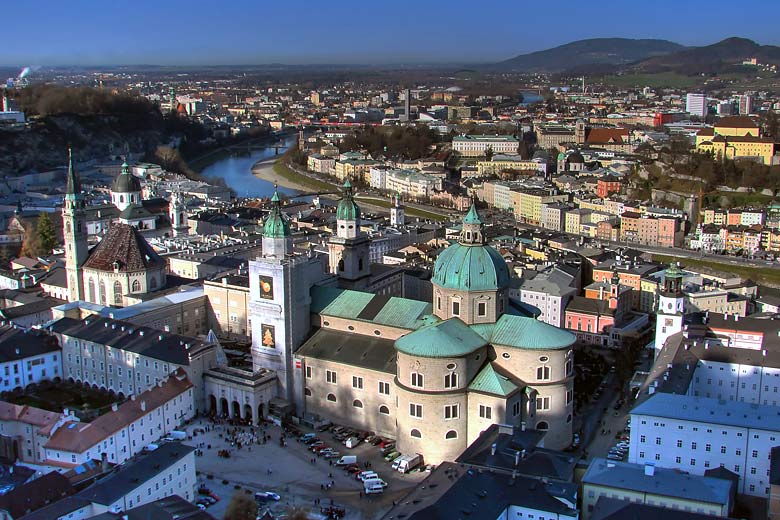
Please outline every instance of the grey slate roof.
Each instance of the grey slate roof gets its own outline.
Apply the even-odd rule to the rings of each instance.
[[[631,502],[605,497],[600,497],[591,513],[590,520],[657,520],[662,518],[664,520],[710,520],[722,518],[689,511],[671,509],[652,505]]]
[[[4,363],[32,357],[52,352],[56,352],[61,350],[56,338],[55,338],[35,329],[26,330],[16,328],[10,325],[0,326],[0,363]]]
[[[595,458],[589,466],[582,480],[583,486],[596,485],[644,493],[649,493],[715,504],[729,504],[733,483],[727,480],[717,478],[693,475],[670,469],[656,467],[652,476],[646,475],[644,465],[615,461],[608,461],[602,458]]]
[[[94,503],[109,505],[136,488],[156,475],[165,471],[196,449],[178,442],[169,442],[161,445],[155,451],[143,453],[122,465],[110,475],[100,480],[77,494],[78,497],[89,500]]]
[[[182,365],[189,365],[190,353],[205,348],[206,344],[199,340],[189,337],[172,334],[122,321],[92,316],[83,320],[65,317],[58,320],[47,327],[53,332],[93,342],[132,352],[164,361]]]
[[[296,351],[296,355],[347,364],[396,375],[396,353],[393,340],[368,336],[321,328]]]

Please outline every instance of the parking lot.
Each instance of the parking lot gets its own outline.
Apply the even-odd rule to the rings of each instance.
[[[389,463],[384,460],[378,447],[362,442],[350,450],[334,438],[331,432],[315,432],[320,439],[342,455],[355,455],[362,470],[367,463],[388,485],[383,494],[364,495],[362,484],[342,469],[333,465],[337,458],[328,460],[312,452],[307,445],[286,434],[284,447],[280,441],[285,434],[281,427],[269,424],[263,427],[233,426],[225,424],[214,424],[206,418],[195,421],[185,428],[189,438],[184,442],[202,450],[202,456],[196,457],[199,485],[204,485],[220,497],[220,501],[207,509],[215,518],[222,518],[232,495],[236,492],[246,492],[271,491],[281,496],[279,501],[268,500],[264,503],[278,514],[295,506],[316,513],[332,503],[346,511],[346,518],[378,518],[413,487],[427,476],[426,472],[416,471],[405,475],[392,470]],[[227,439],[228,435],[235,436],[241,440],[241,447]],[[219,455],[223,450],[229,451],[229,459]],[[271,438],[263,444],[262,437]],[[301,428],[302,433],[313,431]]]

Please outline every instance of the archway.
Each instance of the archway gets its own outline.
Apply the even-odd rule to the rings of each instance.
[[[228,416],[229,412],[228,403],[227,399],[223,397],[220,401],[220,415],[224,416]]]
[[[238,401],[233,401],[232,404],[232,412],[231,417],[236,418],[240,418],[241,407]]]
[[[218,412],[217,407],[217,400],[215,395],[211,394],[210,393],[209,398],[209,408],[208,410],[211,415],[217,415]]]
[[[247,422],[251,424],[253,419],[252,406],[249,404],[245,404],[244,407],[244,417],[243,417]]]

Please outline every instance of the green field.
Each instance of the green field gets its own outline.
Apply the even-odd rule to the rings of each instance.
[[[720,201],[721,197],[725,197],[729,199],[731,207],[754,206],[763,206],[772,201],[773,197],[757,193],[722,192],[715,192],[704,195],[703,207],[707,208],[714,207],[720,207]]]
[[[663,255],[653,254],[653,260],[657,262],[666,263],[680,261],[682,265],[700,266],[725,273],[730,273],[738,275],[745,279],[749,278],[759,283],[774,286],[780,286],[780,269],[773,267],[754,267],[746,265],[735,265],[730,263],[720,262],[714,260],[693,258],[681,258]]]
[[[311,177],[303,175],[288,167],[281,158],[274,163],[273,168],[274,173],[291,182],[319,192],[326,191],[334,191],[335,186]]]
[[[420,209],[406,206],[405,212],[408,216],[412,216],[427,219],[441,221],[446,220],[447,216]],[[386,200],[366,197],[359,197],[355,197],[359,202],[363,202],[371,205],[389,209],[391,205],[390,201]]]
[[[668,73],[646,74],[636,74],[614,75],[605,76],[601,80],[604,84],[622,87],[658,87],[681,88],[693,86],[703,82],[703,78],[692,76],[686,76],[674,73],[666,72]]]

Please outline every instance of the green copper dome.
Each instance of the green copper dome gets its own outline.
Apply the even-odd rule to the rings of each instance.
[[[463,228],[460,241],[444,250],[435,261],[432,283],[441,287],[462,291],[475,291],[496,290],[505,288],[509,285],[510,275],[506,263],[496,249],[486,244],[482,230],[483,224],[473,203],[463,222]]]
[[[445,321],[435,322],[424,326],[396,340],[395,345],[396,350],[412,356],[435,358],[453,358],[466,356],[476,351],[486,345],[487,341],[457,318],[452,318]]]
[[[263,236],[267,238],[284,238],[290,236],[290,228],[289,223],[282,213],[280,200],[276,188],[272,197],[272,208],[264,224]]]
[[[344,185],[344,194],[338,204],[336,214],[337,220],[352,220],[356,221],[359,220],[361,215],[360,208],[354,200],[352,192],[352,187],[348,178]]]
[[[510,275],[506,263],[496,249],[487,245],[465,245],[456,243],[443,251],[436,260],[432,279],[432,283],[441,287],[463,291],[495,290],[505,288],[509,285]]]

